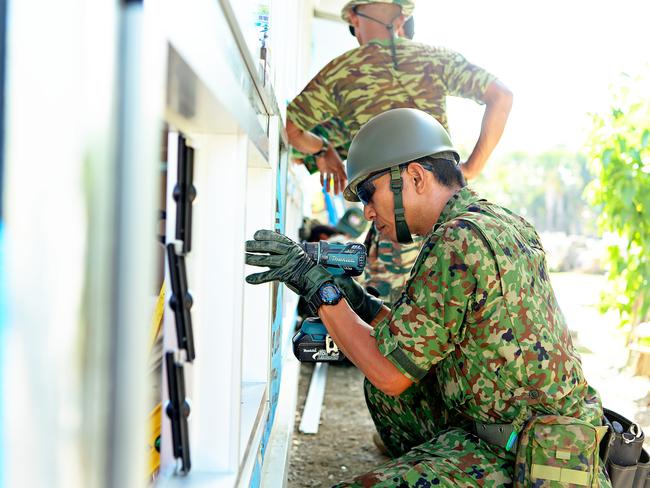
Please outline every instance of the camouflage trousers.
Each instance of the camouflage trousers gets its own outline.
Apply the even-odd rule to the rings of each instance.
[[[434,379],[425,378],[422,382],[413,385],[398,397],[391,397],[378,390],[366,380],[364,386],[367,404],[376,427],[390,455],[392,460],[346,483],[337,484],[335,488],[350,487],[356,488],[375,487],[419,488],[438,487],[496,487],[511,486],[514,467],[514,455],[487,443],[469,432],[465,420],[456,417],[445,409],[439,396],[435,395],[438,386],[433,383]]]
[[[385,488],[474,487],[513,487],[513,480],[515,455],[481,440],[470,432],[468,420],[447,410],[440,398],[434,376],[430,374],[419,383],[413,385],[398,397],[392,397],[383,393],[365,379],[364,386],[367,405],[378,432],[392,460],[350,481],[337,484],[335,488],[364,488],[368,487]],[[598,483],[601,488],[612,487],[605,471],[601,466]],[[537,482],[536,487],[541,488],[556,486],[554,482]]]

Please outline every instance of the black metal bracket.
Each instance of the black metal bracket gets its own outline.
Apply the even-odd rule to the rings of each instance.
[[[187,419],[190,413],[190,406],[186,399],[184,375],[183,365],[175,361],[174,353],[170,351],[165,353],[165,359],[169,396],[169,402],[166,407],[165,411],[171,422],[173,454],[175,458],[181,460],[181,466],[180,473],[187,474],[191,468],[189,437],[188,423]]]
[[[196,196],[196,190],[193,184],[193,175],[194,149],[186,145],[186,141],[182,134],[179,134],[178,141],[178,148],[177,183],[174,188],[173,193],[173,197],[176,202],[177,209],[176,214],[176,239],[183,241],[183,254],[191,252],[192,215],[192,203]]]
[[[176,254],[173,242],[166,245],[171,282],[172,294],[170,298],[169,303],[175,315],[175,319],[178,348],[186,351],[187,361],[192,362],[195,357],[195,351],[193,335],[192,321],[190,311],[193,304],[193,300],[188,290],[188,286],[184,256]]]

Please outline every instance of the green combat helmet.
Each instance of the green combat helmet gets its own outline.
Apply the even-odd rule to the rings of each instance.
[[[402,201],[402,182],[400,166],[425,156],[431,156],[456,162],[460,161],[459,153],[454,149],[449,134],[434,117],[423,111],[411,108],[397,108],[385,112],[374,117],[361,128],[352,141],[348,154],[346,172],[349,183],[344,191],[344,198],[349,201],[360,201],[357,195],[357,186],[366,179],[382,171],[390,170],[391,180],[391,190],[394,195],[395,222],[398,241],[402,243],[412,242],[411,234],[406,223]]]
[[[367,222],[364,217],[363,212],[360,208],[353,207],[346,210],[346,211],[336,225],[336,229],[355,238],[359,237],[365,230],[367,226]]]

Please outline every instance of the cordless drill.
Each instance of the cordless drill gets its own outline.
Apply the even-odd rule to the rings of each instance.
[[[332,275],[337,276],[343,275],[350,276],[358,276],[362,274],[366,264],[366,249],[363,244],[354,242],[340,243],[321,241],[319,242],[304,242],[300,244],[310,258],[316,263],[326,268]]]
[[[300,245],[314,262],[325,267],[333,276],[360,276],[366,264],[366,247],[362,244],[353,242],[347,243],[334,243],[322,241],[316,243],[305,242]],[[300,362],[339,362],[345,360],[344,354],[338,348],[331,338],[319,317],[311,317],[304,320],[299,331],[293,336],[293,353]]]

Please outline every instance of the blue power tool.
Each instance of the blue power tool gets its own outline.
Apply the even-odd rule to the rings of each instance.
[[[356,242],[342,243],[336,243],[321,241],[317,243],[302,242],[301,246],[313,261],[323,266],[333,275],[360,276],[366,266],[366,249],[364,245]],[[293,336],[293,353],[300,362],[340,362],[345,360],[344,354],[338,348],[328,333],[326,328],[319,317],[312,317],[304,320],[299,331]]]
[[[302,242],[301,246],[312,260],[318,264],[324,266],[332,275],[337,276],[343,275],[350,276],[358,276],[362,274],[366,264],[366,249],[363,244],[354,242],[341,243],[321,241],[319,242]]]
[[[293,352],[297,359],[302,362],[338,362],[343,361],[345,357],[328,334],[326,329],[320,318],[312,317],[304,320],[299,331],[293,336]]]

